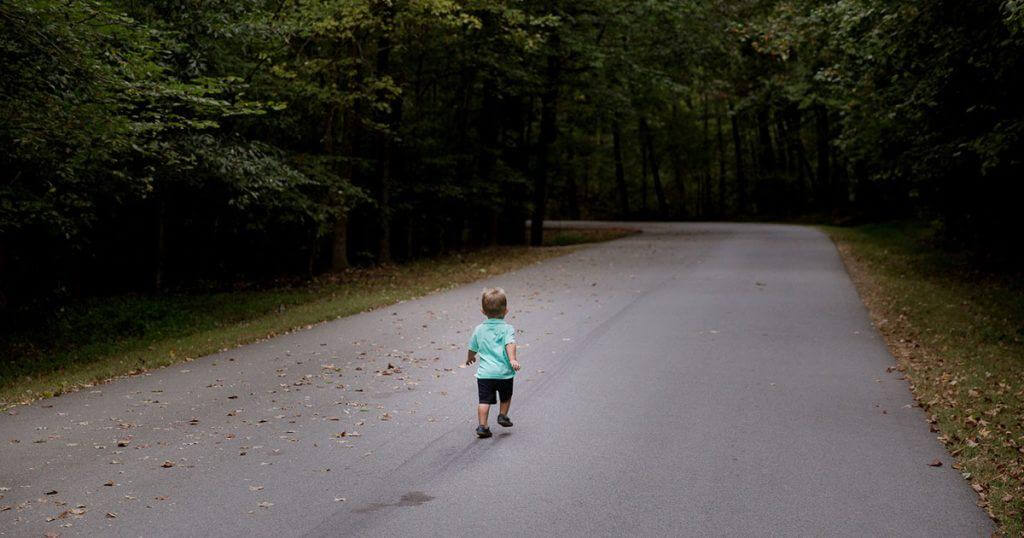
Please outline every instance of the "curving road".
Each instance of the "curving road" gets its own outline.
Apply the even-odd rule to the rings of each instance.
[[[812,228],[779,225],[647,223],[639,235],[599,245],[478,283],[336,321],[187,363],[26,406],[0,417],[0,536],[132,536],[456,536],[492,533],[519,536],[691,536],[695,535],[988,536],[994,529],[911,399],[906,383],[885,369],[893,363],[827,237]],[[486,285],[502,285],[510,295],[510,322],[517,327],[521,363],[511,415],[517,425],[483,441],[473,437],[476,392],[471,369],[458,369],[469,333],[479,319],[479,290]]]

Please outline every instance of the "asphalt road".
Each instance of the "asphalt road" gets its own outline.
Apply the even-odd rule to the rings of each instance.
[[[0,418],[0,535],[155,536],[452,536],[492,534],[518,536],[677,536],[710,535],[988,536],[994,527],[913,403],[905,381],[885,369],[894,363],[872,325],[829,239],[810,227],[751,224],[644,224],[642,233],[456,289],[321,325],[202,359],[18,408]],[[521,363],[510,415],[516,425],[482,441],[475,438],[475,385],[472,368],[459,369],[471,329],[479,321],[479,291],[484,286],[501,285],[509,292],[510,322],[517,327]]]

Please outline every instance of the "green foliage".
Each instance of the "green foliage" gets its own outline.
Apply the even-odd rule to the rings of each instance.
[[[812,211],[871,216],[923,213],[942,220],[951,236],[1005,240],[1006,220],[1019,193],[1024,112],[1017,98],[1024,74],[1022,3],[1016,0],[910,2],[873,0],[644,1],[323,0],[230,0],[160,2],[19,0],[0,4],[0,139],[7,150],[0,161],[9,178],[0,184],[0,304],[23,304],[47,297],[192,285],[344,267],[348,257],[374,263],[417,257],[464,245],[522,241],[519,223],[529,216],[612,218],[720,218],[751,213],[770,216]]]

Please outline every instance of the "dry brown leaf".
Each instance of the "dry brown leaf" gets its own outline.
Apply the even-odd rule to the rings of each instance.
[[[934,467],[939,467],[943,465],[943,463],[937,458],[931,462],[927,465]]]
[[[174,467],[175,463],[170,461],[166,461],[160,466],[164,468],[169,468]]]

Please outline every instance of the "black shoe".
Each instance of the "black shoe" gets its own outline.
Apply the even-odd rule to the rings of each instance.
[[[479,438],[487,438],[492,436],[491,432],[488,427],[482,426],[478,426],[476,430],[476,434],[477,434]]]
[[[497,423],[504,427],[512,427],[513,425],[512,421],[505,415],[499,414],[497,417]]]

